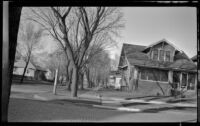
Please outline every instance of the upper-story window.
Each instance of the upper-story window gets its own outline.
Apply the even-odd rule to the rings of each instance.
[[[158,51],[159,50],[155,49],[153,51],[153,60],[157,60],[158,58]]]
[[[164,50],[160,50],[159,60],[162,61],[164,61]]]
[[[170,51],[166,51],[165,60],[166,61],[168,61],[169,63],[170,59]]]
[[[152,54],[152,59],[155,60],[164,61],[168,61],[169,63],[170,59],[170,51],[166,51],[162,49],[153,49]]]

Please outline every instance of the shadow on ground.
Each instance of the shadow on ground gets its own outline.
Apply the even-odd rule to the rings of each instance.
[[[58,120],[67,120],[71,121],[75,120],[82,121],[97,121],[106,119],[110,117],[120,116],[126,114],[126,112],[121,112],[112,110],[96,108],[92,107],[88,107],[80,105],[72,104],[68,103],[63,105],[59,104],[55,104],[48,102],[44,101],[28,100],[20,99],[16,99],[10,98],[8,120],[10,122],[36,122],[45,120],[49,121]]]
[[[175,107],[169,107],[155,108],[146,109],[141,112],[150,113],[157,113],[162,111],[175,110],[187,111],[191,111],[189,112],[193,111],[196,112],[196,108],[190,107],[179,107],[173,106]]]

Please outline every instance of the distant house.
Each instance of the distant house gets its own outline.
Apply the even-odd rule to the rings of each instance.
[[[171,85],[179,90],[195,91],[197,86],[197,70],[196,72],[197,67],[195,63],[181,50],[176,47],[165,39],[164,39],[147,46],[127,44],[124,43],[122,48],[121,53],[120,59],[118,67],[120,71],[122,78],[122,83],[127,86],[129,90],[136,89],[145,93],[155,94],[157,93],[165,95],[168,95],[170,92]]]
[[[23,74],[26,63],[23,59],[21,59],[19,60],[14,63],[13,74],[14,75],[22,76]],[[28,77],[30,79],[34,79],[34,77],[36,69],[34,65],[30,62],[29,63],[26,70],[25,75],[25,77]]]
[[[45,69],[40,67],[40,66],[33,65],[31,61],[29,61],[29,63],[27,67],[27,69],[25,73],[25,77],[30,78],[28,79],[41,80],[46,80],[46,76],[44,75],[47,73],[47,69],[46,71]],[[26,63],[23,59],[21,59],[19,60],[14,63],[13,74],[15,76],[22,76],[23,74]]]

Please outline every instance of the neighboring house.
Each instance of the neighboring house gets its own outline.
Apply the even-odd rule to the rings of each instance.
[[[191,59],[197,66],[197,55],[196,55],[192,57]]]
[[[200,69],[197,57],[197,55],[194,56],[190,59],[197,65],[198,63],[198,88],[200,85],[199,86],[200,79]]]
[[[109,85],[114,87],[116,89],[121,89],[121,85],[122,86],[120,82],[121,78],[120,72],[118,71],[110,71]]]
[[[22,76],[23,74],[26,63],[23,59],[21,59],[19,60],[14,63],[13,74],[14,75]],[[27,77],[31,79],[33,79],[35,74],[36,69],[30,61],[29,63],[26,70],[25,75],[25,77]]]
[[[172,86],[178,89],[178,90],[182,90],[195,91],[197,86],[197,70],[196,72],[197,67],[195,63],[181,50],[176,47],[171,43],[164,39],[159,41],[148,46],[137,45],[127,44],[123,44],[119,63],[118,67],[121,73],[122,77],[122,83],[124,84],[131,90],[135,88],[138,91],[143,91],[144,93],[157,94],[169,95]]]

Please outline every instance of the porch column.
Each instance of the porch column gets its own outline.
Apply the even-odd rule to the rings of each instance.
[[[178,85],[179,87],[179,89],[181,89],[182,83],[182,71],[180,74],[180,84]]]
[[[197,75],[199,74],[195,74],[195,90],[197,93],[198,89],[197,91],[198,87],[197,88],[198,84],[197,86],[198,79],[197,81],[198,78]]]
[[[169,83],[173,83],[173,71],[171,69],[168,73],[168,81]]]
[[[134,78],[133,76],[134,79],[138,79],[138,69],[139,68],[135,67],[134,72]]]
[[[135,88],[136,91],[138,88],[138,81],[139,77],[138,73],[139,75],[138,68],[136,66],[134,70],[134,76],[133,74],[134,78],[133,76]]]

